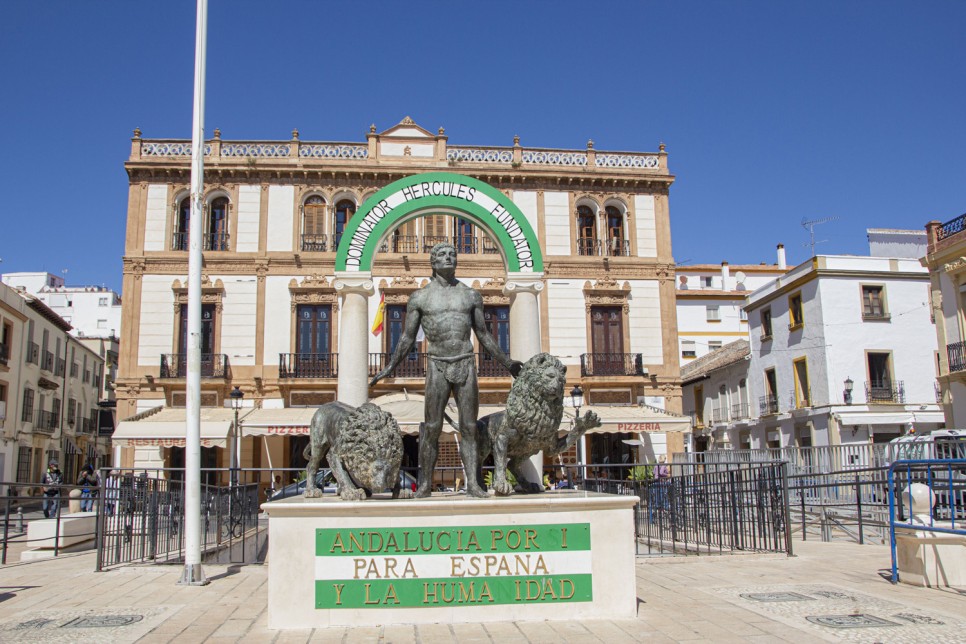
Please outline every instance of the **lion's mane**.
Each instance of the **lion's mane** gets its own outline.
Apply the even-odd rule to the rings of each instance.
[[[344,415],[338,422],[338,440],[335,449],[345,468],[357,485],[376,492],[394,485],[402,457],[403,446],[398,424],[391,414],[370,403],[366,403]]]
[[[506,413],[506,424],[516,430],[521,441],[535,445],[539,444],[538,450],[556,442],[557,433],[563,414],[563,392],[566,379],[566,367],[555,357],[547,353],[540,353],[530,358],[524,365],[519,376],[513,383],[507,400]],[[519,451],[511,447],[512,452]]]

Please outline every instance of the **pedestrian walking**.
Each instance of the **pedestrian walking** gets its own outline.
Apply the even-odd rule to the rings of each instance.
[[[96,472],[91,464],[86,464],[83,469],[77,481],[77,485],[82,486],[81,512],[93,511],[94,500],[99,492],[100,478],[98,473]]]
[[[60,500],[60,487],[62,483],[62,474],[59,468],[56,460],[49,461],[47,470],[43,477],[42,482],[44,498],[42,504],[43,512],[45,518],[57,517]]]

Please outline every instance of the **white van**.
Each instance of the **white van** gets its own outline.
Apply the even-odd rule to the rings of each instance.
[[[940,429],[924,435],[909,434],[890,441],[886,458],[888,464],[900,460],[939,460],[966,459],[966,429]]]

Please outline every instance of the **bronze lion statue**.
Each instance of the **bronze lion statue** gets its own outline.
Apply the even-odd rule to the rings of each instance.
[[[392,488],[393,498],[411,495],[411,490],[400,491],[399,472],[403,450],[399,427],[392,415],[373,404],[366,403],[356,408],[338,401],[319,406],[310,423],[310,441],[303,454],[307,460],[305,498],[320,497],[323,492],[316,486],[315,477],[322,459],[328,457],[328,463],[337,481],[340,497],[344,500],[361,500],[387,488]]]
[[[494,457],[494,471],[492,487],[497,495],[506,496],[514,492],[513,486],[509,484],[506,474],[508,468],[516,478],[519,492],[535,493],[544,491],[542,481],[527,481],[521,466],[526,460],[541,450],[547,455],[556,455],[570,448],[589,429],[601,425],[598,416],[590,411],[576,421],[565,437],[558,437],[558,430],[563,415],[566,368],[557,358],[547,353],[539,353],[528,360],[511,386],[505,411],[486,416],[477,421],[481,460],[491,453]]]

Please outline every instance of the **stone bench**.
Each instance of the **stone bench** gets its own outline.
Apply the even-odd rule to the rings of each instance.
[[[95,546],[96,512],[80,512],[61,516],[60,520],[59,536],[57,532],[58,519],[36,519],[29,522],[27,532],[27,550],[21,553],[21,561],[45,558],[54,556],[55,541],[61,552],[75,552],[81,550],[91,549]]]

